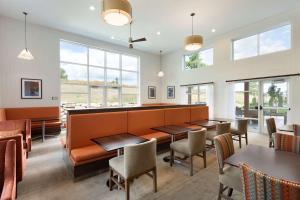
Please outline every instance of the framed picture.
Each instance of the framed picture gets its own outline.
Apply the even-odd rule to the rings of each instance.
[[[21,99],[42,99],[42,80],[40,79],[35,79],[21,78]]]
[[[156,99],[156,87],[154,86],[148,86],[148,99]]]
[[[175,99],[175,86],[168,86],[167,89],[167,99]]]

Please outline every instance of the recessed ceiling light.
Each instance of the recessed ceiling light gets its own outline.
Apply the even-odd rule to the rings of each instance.
[[[156,34],[159,35],[162,33],[159,31],[157,31]]]
[[[216,31],[216,29],[212,29],[211,32],[215,33]]]
[[[111,39],[114,40],[115,39],[114,36],[111,36]]]
[[[91,6],[88,8],[92,11],[95,11],[96,7],[95,9],[95,6]]]

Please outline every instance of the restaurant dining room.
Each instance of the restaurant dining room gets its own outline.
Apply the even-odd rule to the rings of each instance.
[[[224,1],[208,0],[79,0],[41,1],[31,0],[0,0],[0,200],[202,200],[300,200],[300,0],[230,0]]]

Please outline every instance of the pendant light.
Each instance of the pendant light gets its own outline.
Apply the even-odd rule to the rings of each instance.
[[[18,56],[19,59],[29,60],[33,60],[34,58],[30,51],[28,50],[27,45],[27,14],[29,13],[24,12],[23,13],[25,17],[25,49],[22,50]]]
[[[127,24],[131,22],[132,20],[132,10],[131,5],[128,0],[103,0],[103,8],[102,15],[106,23],[117,26],[122,26]]]
[[[195,15],[195,13],[191,13],[192,21],[192,35],[189,36],[185,38],[184,42],[184,46],[187,51],[194,51],[198,50],[202,47],[203,43],[203,39],[202,36],[198,35],[194,35],[193,30],[193,18]]]
[[[163,77],[164,76],[164,72],[162,70],[162,58],[161,60],[162,54],[162,50],[160,50],[160,71],[158,73],[158,77]]]

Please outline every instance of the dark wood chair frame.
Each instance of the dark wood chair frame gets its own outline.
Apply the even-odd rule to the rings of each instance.
[[[145,174],[152,178],[153,180],[153,191],[156,192],[157,192],[157,168],[155,167],[149,170],[139,174],[133,177],[126,179],[119,173],[114,169],[111,167],[109,167],[109,188],[111,192],[113,189],[113,184],[111,183],[115,183],[116,185],[124,190],[126,194],[126,200],[129,200],[130,198],[130,183],[133,182],[134,179],[140,177],[140,176]],[[118,175],[120,177],[119,181],[114,175],[114,173]]]

